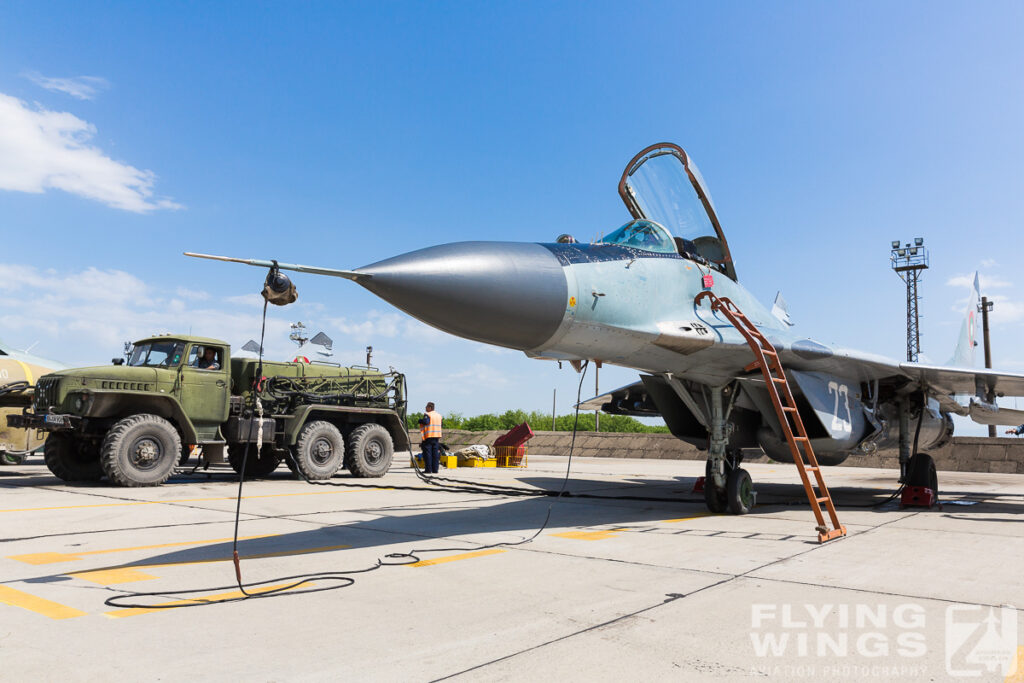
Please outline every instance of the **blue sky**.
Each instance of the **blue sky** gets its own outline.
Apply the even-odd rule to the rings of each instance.
[[[992,339],[996,367],[1024,371],[1017,341],[1024,323],[1024,297],[1017,265],[1024,205],[1020,159],[1024,157],[1024,6],[1019,3],[490,2],[374,3],[5,3],[0,8],[0,295],[0,335],[12,344],[74,363],[104,362],[135,335],[189,328],[239,345],[258,335],[259,271],[183,258],[191,250],[348,268],[435,243],[474,239],[549,241],[564,231],[586,239],[615,228],[629,217],[614,191],[621,170],[635,151],[657,140],[677,141],[697,159],[713,194],[743,283],[768,304],[780,288],[800,329],[812,337],[901,358],[905,343],[903,289],[888,263],[889,240],[925,237],[933,263],[922,284],[923,350],[934,362],[946,361],[956,340],[968,273],[980,269],[984,293],[996,298]],[[378,362],[408,372],[414,405],[431,398],[444,408],[469,413],[507,408],[546,409],[557,386],[560,412],[568,412],[577,379],[573,371],[430,331],[349,282],[299,275],[300,305],[271,312],[270,355],[293,354],[287,323],[298,320],[335,338],[336,359],[356,363],[371,343]],[[605,368],[602,389],[633,381],[634,372]]]

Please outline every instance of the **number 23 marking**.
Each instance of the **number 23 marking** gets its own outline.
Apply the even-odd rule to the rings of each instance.
[[[843,384],[839,384],[835,381],[828,382],[828,389],[830,394],[835,394],[835,399],[832,423],[831,428],[835,431],[848,434],[852,432],[852,416],[849,403],[849,389],[847,385]],[[846,417],[846,419],[840,418],[840,396],[842,396]]]

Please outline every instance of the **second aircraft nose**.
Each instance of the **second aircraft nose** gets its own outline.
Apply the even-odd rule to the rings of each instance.
[[[390,258],[356,270],[371,277],[358,280],[359,284],[403,311],[430,325],[459,336],[491,344],[523,350],[538,348],[554,334],[562,321],[568,296],[568,285],[560,264],[553,254],[540,244],[505,242],[461,242],[426,248]]]

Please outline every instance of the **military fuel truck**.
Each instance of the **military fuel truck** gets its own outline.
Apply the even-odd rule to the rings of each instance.
[[[10,426],[48,431],[43,458],[51,472],[65,481],[107,481],[120,486],[153,486],[163,484],[177,468],[196,456],[202,465],[226,460],[240,474],[245,460],[245,477],[270,475],[284,459],[290,469],[308,479],[327,479],[343,467],[357,477],[380,477],[389,469],[395,448],[407,451],[405,376],[366,366],[345,367],[321,362],[271,362],[248,358],[230,358],[230,345],[215,339],[181,335],[160,335],[136,341],[127,359],[115,359],[111,366],[68,369],[44,375],[37,382],[32,406],[6,418]]]

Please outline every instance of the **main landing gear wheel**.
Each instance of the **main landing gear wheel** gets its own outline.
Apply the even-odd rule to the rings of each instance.
[[[292,452],[298,470],[306,480],[323,480],[331,478],[341,466],[344,454],[344,442],[340,431],[331,423],[324,421],[315,421],[307,424],[301,431]]]
[[[264,444],[262,448],[258,453],[254,443],[250,444],[247,458],[245,454],[246,444],[229,444],[227,458],[229,463],[236,473],[241,473],[243,459],[245,459],[245,478],[261,478],[269,476],[278,467],[280,460],[274,451],[273,444]]]
[[[715,486],[713,477],[711,471],[711,460],[706,461],[705,473],[704,494],[706,504],[709,510],[714,513],[722,513],[726,511],[728,507],[726,489]]]
[[[912,456],[907,466],[907,473],[906,486],[930,488],[938,499],[938,492],[937,473],[933,458],[928,454],[923,452],[919,452]]]
[[[747,514],[754,507],[754,496],[752,480],[748,472],[741,468],[735,468],[728,475],[726,490],[728,505],[730,512],[738,515]]]

